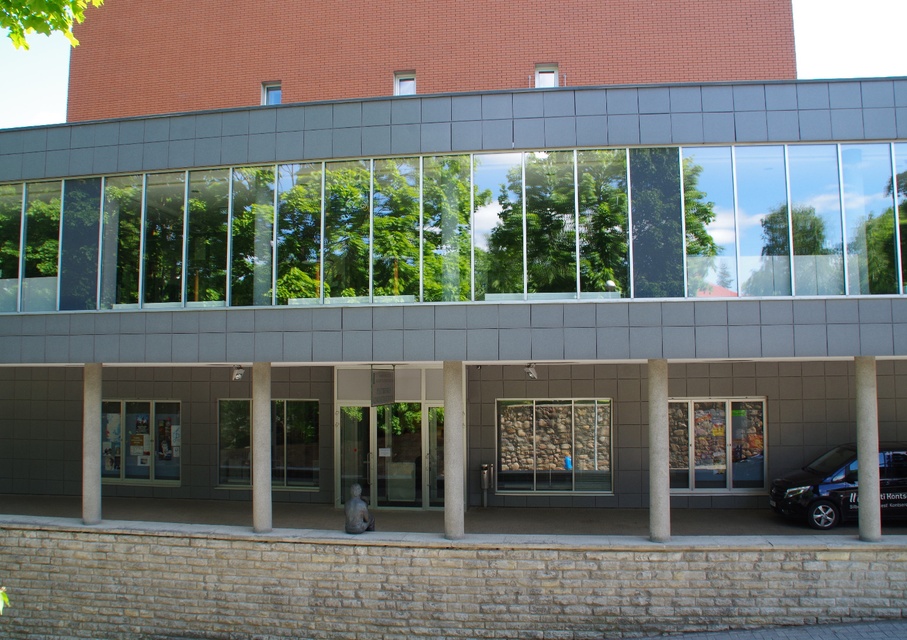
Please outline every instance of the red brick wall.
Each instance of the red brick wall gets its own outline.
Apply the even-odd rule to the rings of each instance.
[[[89,8],[86,21],[74,31],[82,44],[71,52],[68,119],[72,121],[256,105],[260,103],[262,81],[281,81],[284,103],[392,95],[394,71],[416,70],[419,94],[526,88],[537,63],[557,63],[569,86],[680,82],[793,79],[796,74],[791,0],[571,0],[561,3],[538,0],[304,0],[270,0],[266,3],[235,0],[111,0],[99,9]]]

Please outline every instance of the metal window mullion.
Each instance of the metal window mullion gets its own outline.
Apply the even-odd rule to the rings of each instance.
[[[634,277],[635,273],[634,264],[634,254],[632,236],[633,225],[632,216],[632,188],[630,174],[630,148],[625,148],[625,173],[627,189],[626,195],[627,203],[627,223],[626,234],[628,247],[629,279],[628,287],[630,293],[629,297],[633,299],[635,284]]]
[[[104,222],[106,206],[106,177],[102,175],[101,181],[98,241],[97,277],[96,286],[96,291],[95,310],[101,310],[102,279],[103,275],[102,271],[104,251],[104,234],[105,226]]]
[[[523,300],[528,299],[528,233],[527,214],[526,191],[526,163],[528,159],[528,153],[520,153],[521,159],[521,189],[522,211],[522,228],[523,232],[522,245],[523,288]]]
[[[63,232],[65,220],[65,201],[67,180],[61,181],[60,201],[60,219],[58,231],[58,237],[56,287],[56,303],[55,310],[60,311],[62,267],[63,241]]]
[[[145,286],[145,267],[146,239],[147,211],[147,192],[148,174],[142,174],[142,188],[140,214],[140,240],[139,263],[138,302],[139,309],[144,309],[145,296],[144,292]]]
[[[740,267],[741,263],[740,248],[741,243],[739,217],[739,199],[737,179],[736,152],[736,146],[730,146],[731,158],[732,188],[735,240],[735,287],[738,297],[741,293],[740,280]]]
[[[576,401],[571,399],[571,438],[569,454],[572,461],[570,472],[571,488],[572,493],[576,491],[576,458],[575,454],[576,450],[575,431],[575,423]]]
[[[580,232],[579,192],[578,165],[578,150],[574,148],[573,153],[574,184],[574,225],[576,273],[576,282],[575,297],[578,301],[581,297],[581,275]]]
[[[537,437],[537,418],[536,413],[537,403],[534,399],[532,402],[532,431],[533,453],[533,462],[532,485],[531,489],[532,493],[537,491],[538,461],[538,457],[537,448],[538,444]]]
[[[790,262],[790,288],[792,296],[796,296],[796,274],[794,239],[793,206],[791,196],[790,174],[789,145],[783,146],[784,154],[784,163],[786,187],[786,194],[788,213],[787,219],[788,224],[789,249],[788,254]]]
[[[235,167],[229,167],[228,200],[227,239],[226,290],[226,299],[225,303],[227,307],[232,306],[232,275],[233,253],[233,224]]]
[[[22,311],[23,293],[25,282],[26,230],[27,226],[27,201],[28,183],[23,183],[20,211],[19,265],[18,272],[18,284],[16,306],[17,313]]]
[[[695,435],[694,426],[695,422],[694,405],[694,400],[687,400],[688,416],[687,422],[688,454],[688,489],[691,491],[695,490]]]
[[[683,164],[683,147],[678,147],[679,179],[681,206],[682,260],[682,266],[684,298],[689,297],[688,266],[686,223],[686,214],[685,191]]]
[[[733,488],[733,453],[732,449],[733,443],[733,426],[732,401],[729,399],[725,399],[725,459],[726,471],[725,476],[727,480],[725,489],[730,492]]]
[[[901,247],[900,214],[898,207],[898,198],[896,152],[896,146],[893,142],[889,144],[892,182],[892,207],[894,220],[895,238],[895,245],[894,252],[896,257],[895,262],[897,270],[897,274],[896,278],[898,285],[897,294],[904,294],[903,269],[903,259]]]
[[[847,248],[848,244],[846,218],[844,190],[844,182],[842,152],[842,145],[836,143],[836,155],[839,185],[839,198],[840,216],[842,239],[842,255],[844,271],[844,295],[850,295],[850,291],[848,259],[848,253]]]
[[[181,298],[181,306],[185,308],[188,302],[188,267],[189,251],[188,247],[189,239],[189,209],[190,187],[190,173],[187,169],[184,173],[184,192],[183,215],[182,266],[181,271],[182,275]]]

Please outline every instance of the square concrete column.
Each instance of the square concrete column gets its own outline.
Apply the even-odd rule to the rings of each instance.
[[[464,472],[466,459],[465,414],[463,386],[464,374],[463,362],[457,361],[444,361],[443,366],[444,406],[444,464],[445,486],[444,491],[445,537],[452,540],[463,538],[465,534],[465,497]]]
[[[102,412],[102,380],[103,376],[101,363],[88,363],[83,367],[83,421],[82,482],[82,518],[86,525],[100,524],[102,517],[101,448]]]
[[[859,536],[862,541],[873,542],[881,540],[880,474],[879,467],[879,448],[876,358],[863,356],[855,358],[858,467]]]
[[[668,542],[671,537],[670,502],[670,456],[668,414],[668,365],[666,359],[648,360],[648,394],[650,506],[650,539],[654,542]]]
[[[272,490],[271,467],[271,363],[252,363],[252,452],[253,528],[256,533],[265,533],[272,530]]]

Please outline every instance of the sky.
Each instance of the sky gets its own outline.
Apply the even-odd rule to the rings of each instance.
[[[793,7],[798,75],[799,79],[817,79],[907,76],[907,58],[901,50],[903,25],[907,23],[907,0],[792,0]],[[59,34],[50,37],[33,35],[29,39],[29,51],[16,50],[4,33],[0,38],[0,129],[65,122],[70,47],[67,40]]]

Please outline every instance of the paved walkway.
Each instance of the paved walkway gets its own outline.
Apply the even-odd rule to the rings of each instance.
[[[863,623],[825,624],[807,626],[785,627],[738,631],[727,631],[674,635],[662,637],[680,638],[684,640],[878,640],[887,639],[907,640],[907,619],[898,619]]]

